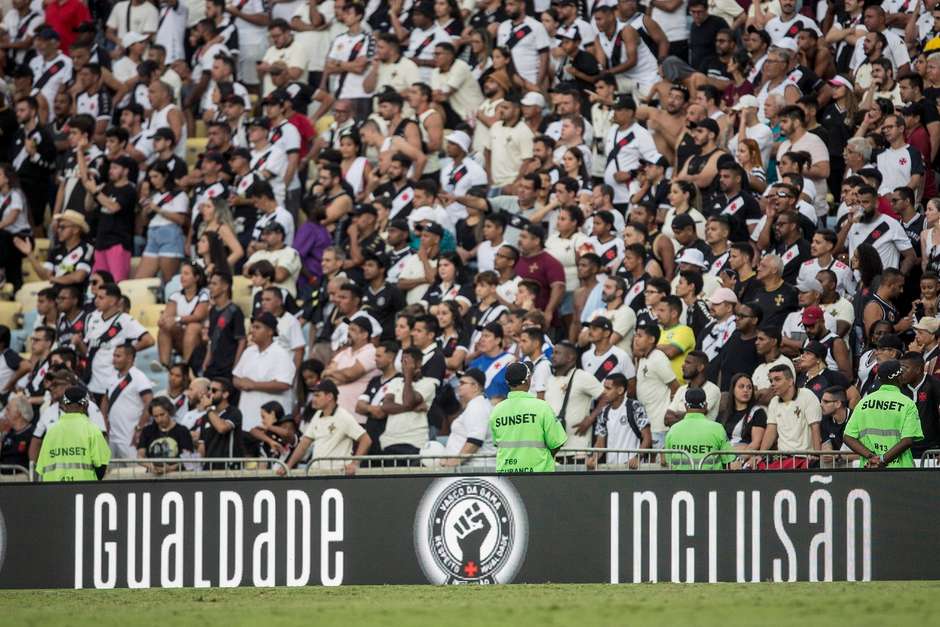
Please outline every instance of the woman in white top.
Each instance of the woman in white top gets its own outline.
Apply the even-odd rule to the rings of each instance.
[[[922,270],[936,272],[940,271],[940,199],[932,198],[927,203],[925,209],[924,227],[921,233]]]
[[[735,158],[738,163],[747,174],[750,187],[758,193],[763,193],[767,186],[766,173],[763,166],[759,147],[756,140],[748,138],[739,139],[735,154]]]
[[[202,268],[190,262],[185,262],[180,270],[180,282],[182,290],[173,294],[168,301],[158,323],[158,350],[160,363],[164,368],[169,368],[173,351],[177,351],[184,362],[188,362],[193,351],[200,343],[203,326],[208,316],[210,307],[206,276]]]
[[[351,186],[356,202],[363,200],[366,182],[369,178],[372,168],[366,157],[362,156],[362,144],[358,133],[352,132],[341,135],[339,151],[342,157],[341,168],[344,179]]]
[[[244,257],[244,250],[236,234],[236,226],[226,199],[221,197],[217,197],[202,203],[199,207],[199,216],[194,229],[197,239],[207,233],[215,233],[223,244],[226,258],[229,267],[234,268],[238,262]]]
[[[671,224],[676,215],[688,214],[694,220],[697,238],[704,240],[706,220],[698,208],[701,202],[699,192],[695,184],[687,181],[673,181],[667,197],[671,208],[665,214],[661,233],[671,239],[677,251],[682,247],[676,241]]]
[[[166,283],[176,274],[184,255],[185,238],[183,228],[187,221],[189,213],[189,200],[185,193],[178,189],[166,165],[160,161],[149,169],[148,176],[151,194],[141,202],[142,218],[150,220],[147,232],[147,243],[135,275],[136,279],[155,277],[159,268],[162,281]]]
[[[19,187],[16,175],[10,164],[1,164],[0,169],[0,228],[3,232],[2,238],[3,246],[0,252],[0,259],[5,278],[13,284],[14,288],[18,289],[22,283],[22,262],[24,255],[13,244],[13,237],[28,238],[31,234],[31,230],[24,196]]]
[[[566,297],[561,308],[562,315],[573,291],[579,286],[577,274],[577,263],[580,256],[580,248],[587,242],[588,238],[580,229],[585,219],[582,212],[578,206],[568,206],[560,209],[557,216],[555,232],[546,239],[545,250],[560,262],[564,269],[566,284]]]

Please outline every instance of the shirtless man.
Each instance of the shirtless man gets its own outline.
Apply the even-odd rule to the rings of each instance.
[[[689,105],[690,93],[682,84],[671,84],[663,101],[665,105],[663,109],[643,105],[638,107],[635,117],[640,121],[647,122],[647,126],[653,135],[657,150],[663,155],[674,156],[680,139],[686,131],[687,121],[687,109]],[[670,161],[678,167],[674,158]]]

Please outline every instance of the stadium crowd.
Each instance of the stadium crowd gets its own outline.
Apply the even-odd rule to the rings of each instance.
[[[492,405],[508,395],[504,369],[517,360],[532,364],[531,392],[549,402],[568,432],[565,449],[662,447],[671,427],[683,420],[685,389],[704,390],[707,417],[720,423],[734,447],[743,450],[839,450],[854,406],[879,386],[878,364],[898,359],[903,366],[901,391],[917,402],[923,435],[913,446],[915,456],[940,445],[940,198],[936,198],[940,142],[940,7],[937,0],[823,2],[723,0],[371,0],[365,5],[347,0],[94,0],[11,0],[0,35],[0,265],[13,294],[41,285],[22,347],[15,330],[0,325],[0,387],[5,403],[0,464],[34,461],[66,389],[82,381],[93,398],[87,415],[107,435],[114,458],[273,457],[295,466],[332,456],[493,452],[487,424]],[[141,285],[156,285],[162,314],[144,324]],[[598,457],[571,452],[573,458],[595,465]]]

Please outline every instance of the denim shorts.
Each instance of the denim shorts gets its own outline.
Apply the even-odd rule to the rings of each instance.
[[[182,229],[176,224],[151,227],[147,230],[147,243],[142,256],[149,257],[183,258],[184,254],[184,237]]]

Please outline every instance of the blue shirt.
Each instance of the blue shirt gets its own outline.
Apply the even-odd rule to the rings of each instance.
[[[472,361],[469,365],[470,368],[478,368],[486,375],[486,384],[484,392],[485,397],[489,399],[495,397],[499,397],[504,398],[508,396],[509,388],[505,380],[505,370],[508,365],[515,362],[515,358],[510,354],[505,352],[493,357],[485,355],[481,355]]]

